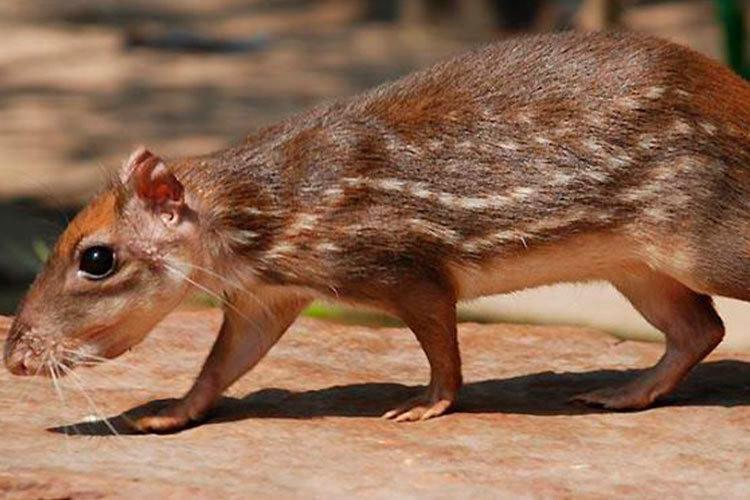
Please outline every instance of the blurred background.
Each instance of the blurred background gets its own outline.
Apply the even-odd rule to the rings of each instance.
[[[651,33],[688,45],[745,73],[745,19],[750,3],[739,0],[685,0],[681,1],[609,0],[130,0],[6,0],[0,3],[0,222],[0,314],[11,314],[66,222],[103,183],[108,170],[116,169],[134,146],[143,143],[165,157],[203,153],[238,140],[252,130],[329,99],[351,95],[471,47],[523,33],[568,30],[627,29]],[[604,285],[563,285],[478,301],[462,307],[461,316],[466,320],[580,324],[596,326],[626,338],[661,338],[612,289]],[[750,349],[750,305],[722,299],[718,305],[728,325],[727,349]],[[318,304],[308,313],[339,320],[378,322],[382,319]],[[196,300],[185,307],[207,306],[207,301]]]

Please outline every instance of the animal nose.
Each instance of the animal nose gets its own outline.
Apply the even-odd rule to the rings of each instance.
[[[23,352],[18,352],[21,350],[16,350],[5,356],[5,366],[14,375],[26,376],[31,374],[31,370],[27,363],[29,357]]]
[[[20,348],[19,341],[23,336],[25,332],[29,329],[27,325],[17,320],[16,319],[11,327],[4,346],[4,362],[7,369],[14,375],[29,375],[30,373],[28,350]]]

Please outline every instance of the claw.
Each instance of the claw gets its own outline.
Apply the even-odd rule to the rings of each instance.
[[[385,413],[381,418],[392,420],[396,422],[401,422],[424,421],[444,414],[453,405],[453,398],[435,398],[428,395],[423,395],[418,397],[411,399],[404,404],[396,408]]]

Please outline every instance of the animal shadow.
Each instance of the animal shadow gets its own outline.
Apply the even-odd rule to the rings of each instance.
[[[377,417],[423,390],[422,386],[409,386],[393,383],[361,383],[296,392],[278,388],[263,389],[239,398],[224,396],[206,420],[195,425],[208,425],[257,418],[311,419],[321,417]],[[459,413],[498,413],[546,416],[575,415],[607,412],[603,409],[590,407],[568,401],[574,395],[601,387],[626,383],[638,375],[640,370],[597,370],[585,372],[544,372],[503,379],[494,379],[467,383],[463,388],[453,411]],[[728,407],[750,405],[750,363],[736,360],[723,360],[703,363],[697,366],[676,391],[658,402],[657,406],[717,406]],[[173,400],[154,400],[103,421],[77,423],[47,429],[51,432],[84,435],[137,434],[128,423],[142,416],[153,413]]]

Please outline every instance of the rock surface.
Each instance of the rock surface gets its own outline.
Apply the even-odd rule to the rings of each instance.
[[[171,436],[113,435],[105,424],[93,421],[97,415],[115,416],[125,411],[140,412],[156,406],[152,401],[178,396],[188,387],[207,352],[220,321],[218,312],[179,312],[166,319],[147,340],[114,363],[80,370],[63,382],[63,403],[46,379],[20,379],[0,370],[1,431],[0,496],[44,498],[261,496],[266,497],[527,497],[684,496],[745,497],[750,481],[750,356],[721,354],[700,365],[675,394],[654,409],[632,413],[608,413],[568,404],[566,400],[575,393],[622,381],[634,374],[629,369],[651,365],[661,353],[661,345],[617,340],[593,330],[523,326],[462,324],[460,330],[466,384],[456,412],[428,422],[401,425],[376,418],[418,390],[427,377],[426,362],[412,335],[406,330],[342,326],[305,319],[298,321],[258,368],[235,385],[207,423]],[[0,318],[0,333],[4,335],[9,322]],[[123,422],[116,417],[111,424],[122,432]]]

